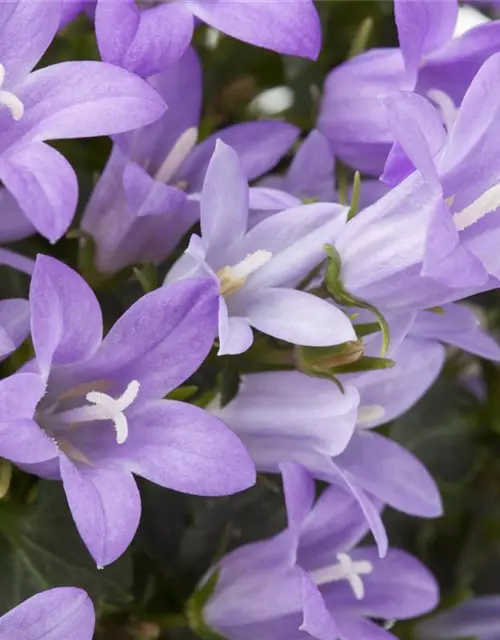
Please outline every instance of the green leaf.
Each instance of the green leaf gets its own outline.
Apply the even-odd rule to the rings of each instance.
[[[354,177],[352,192],[352,196],[349,210],[347,214],[347,221],[350,221],[358,213],[360,200],[361,190],[361,182],[360,173],[356,170]]]
[[[132,576],[132,567],[128,557],[124,556],[110,567],[99,571],[80,538],[71,517],[61,484],[41,480],[36,501],[28,505],[15,505],[0,501],[0,581],[3,587],[0,591],[0,611],[5,612],[36,593],[48,588],[71,585],[83,588],[95,599],[108,599],[117,603],[128,602]]]
[[[134,274],[146,294],[157,289],[159,285],[158,280],[158,274],[155,265],[151,263],[146,263],[140,268],[135,266],[133,269]]]
[[[362,22],[352,42],[352,44],[348,53],[348,59],[355,57],[365,51],[368,47],[374,26],[374,21],[372,17],[368,15]]]
[[[203,615],[203,611],[206,604],[215,591],[219,576],[219,571],[215,570],[212,574],[199,588],[195,590],[193,594],[188,601],[186,607],[186,618],[191,629],[203,640],[224,640],[224,638],[208,626],[205,621]]]

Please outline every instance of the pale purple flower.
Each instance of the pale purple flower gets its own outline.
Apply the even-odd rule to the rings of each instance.
[[[209,351],[215,336],[218,304],[216,287],[209,279],[195,279],[161,288],[141,298],[120,318],[103,340],[101,312],[96,297],[82,278],[68,267],[50,257],[38,256],[30,288],[31,330],[36,359],[21,371],[0,382],[0,455],[43,477],[62,480],[72,514],[81,535],[98,566],[107,565],[124,552],[134,536],[140,518],[140,500],[133,473],[175,490],[204,495],[229,494],[246,488],[254,482],[254,468],[243,446],[225,425],[197,407],[163,398],[196,371]]]
[[[257,638],[289,640],[311,637],[321,640],[393,640],[394,636],[370,620],[374,618],[381,620],[407,619],[432,610],[438,602],[437,583],[427,569],[416,559],[400,550],[391,549],[383,560],[377,557],[376,548],[356,546],[368,530],[360,507],[350,495],[337,487],[326,489],[313,507],[315,488],[311,477],[300,464],[286,463],[281,466],[288,516],[288,529],[269,540],[244,546],[224,557],[217,566],[220,572],[214,593],[205,607],[204,617],[207,624],[230,640],[250,640]]]
[[[66,159],[43,141],[113,134],[150,123],[163,114],[165,106],[160,96],[142,80],[118,67],[99,62],[64,62],[32,72],[55,36],[61,17],[61,3],[38,0],[3,0],[0,4],[0,179],[13,197],[3,196],[2,219],[0,223],[0,242],[15,240],[37,231],[53,242],[59,239],[69,226],[76,208],[78,192],[76,175]]]
[[[248,230],[249,191],[245,174],[235,151],[221,141],[217,141],[217,145],[206,174],[201,200],[201,237],[192,234],[187,251],[175,264],[167,276],[167,282],[197,275],[210,275],[219,287],[219,354],[232,354],[244,352],[253,342],[252,327],[275,337],[295,344],[317,346],[338,344],[355,338],[351,323],[344,313],[324,300],[294,288],[324,257],[323,245],[326,239],[334,236],[345,223],[346,209],[339,205],[324,203],[306,205],[286,210],[269,217]]]
[[[197,130],[199,125],[202,99],[202,75],[200,63],[194,51],[190,47],[170,69],[148,79],[149,84],[163,97],[168,105],[165,115],[153,124],[115,138],[115,144],[106,168],[96,186],[83,216],[82,228],[95,238],[97,250],[97,268],[104,273],[114,272],[131,263],[142,261],[158,262],[164,259],[188,230],[199,218],[199,195],[208,164],[218,138],[230,144],[238,153],[247,179],[252,180],[270,170],[293,144],[299,133],[296,127],[280,121],[250,122],[227,127],[197,145]]]
[[[457,108],[460,104],[472,80],[485,60],[500,49],[500,23],[497,21],[477,26],[456,39],[452,39],[457,17],[458,5],[457,0],[395,0],[395,10],[400,48],[381,48],[369,50],[334,69],[326,80],[324,97],[317,126],[328,138],[336,155],[355,168],[379,176],[395,137],[380,98],[396,90],[414,90],[432,100],[447,125],[451,126]]]
[[[312,0],[267,0],[263,2],[251,0],[176,0],[172,2],[137,2],[133,0],[98,0],[96,12],[96,33],[102,59],[124,67],[143,76],[148,76],[162,71],[181,57],[191,42],[196,20],[200,20],[222,32],[246,42],[286,54],[317,58],[321,44],[321,29],[318,16]]]
[[[418,625],[416,637],[420,640],[459,640],[466,637],[473,637],[479,640],[497,640],[500,636],[500,597],[496,595],[489,595],[475,597],[449,610],[439,613]]]
[[[94,631],[95,619],[95,613],[91,600],[83,590],[70,587],[60,587],[39,593],[25,601],[0,618],[0,637],[10,640],[92,640]]]
[[[401,307],[426,308],[463,298],[479,291],[498,287],[500,268],[497,248],[499,237],[498,216],[492,215],[500,204],[498,183],[500,178],[499,152],[494,127],[500,106],[500,101],[486,89],[500,79],[500,54],[495,54],[483,65],[466,94],[454,124],[447,135],[433,108],[423,97],[407,92],[393,93],[385,102],[391,124],[398,140],[388,160],[384,178],[394,182],[402,181],[386,196],[362,212],[348,224],[336,243],[342,260],[344,285],[351,293],[380,307]]]
[[[406,337],[391,355],[397,364],[391,369],[339,376],[344,386],[344,393],[330,380],[308,376],[295,371],[259,373],[244,376],[237,397],[221,409],[217,398],[209,408],[237,433],[249,451],[259,471],[278,473],[280,463],[288,461],[301,462],[318,479],[342,486],[353,494],[359,502],[376,538],[382,556],[387,549],[387,539],[384,527],[373,505],[375,499],[407,513],[424,517],[435,517],[441,514],[441,502],[437,486],[423,465],[410,452],[391,440],[370,430],[401,415],[420,399],[437,377],[444,362],[445,349],[436,341]]]

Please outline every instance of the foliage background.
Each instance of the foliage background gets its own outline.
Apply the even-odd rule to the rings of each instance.
[[[37,592],[53,586],[71,585],[84,587],[95,601],[99,616],[97,638],[111,640],[187,639],[194,637],[183,625],[182,609],[197,582],[217,555],[241,544],[274,534],[286,524],[279,478],[261,476],[256,486],[243,494],[221,499],[192,498],[140,481],[143,511],[139,532],[130,550],[112,566],[99,572],[79,538],[72,521],[61,486],[14,471],[9,491],[0,502],[0,614]],[[494,365],[451,351],[439,383],[408,414],[383,428],[385,432],[418,455],[440,483],[446,516],[429,522],[387,510],[385,517],[392,543],[417,555],[433,570],[442,585],[443,605],[459,601],[471,593],[500,593],[500,372]],[[214,51],[206,46],[206,27],[199,27],[194,41],[204,69],[204,114],[201,130],[202,138],[222,126],[256,117],[248,107],[252,99],[265,89],[285,85],[293,89],[295,102],[281,117],[300,126],[305,133],[313,127],[322,84],[328,71],[351,55],[369,31],[366,46],[393,46],[397,44],[391,3],[372,0],[324,0],[317,3],[323,26],[324,46],[318,62],[286,57],[223,36]],[[80,212],[106,160],[112,143],[107,138],[56,143],[78,172],[81,196]],[[61,32],[41,64],[73,59],[98,59],[92,23],[83,16]],[[97,290],[108,326],[142,293],[138,282],[120,276]],[[76,239],[66,238],[53,247],[39,236],[16,244],[24,254],[49,253],[80,269],[86,253],[78,255]],[[3,297],[27,297],[28,278],[0,267],[0,292]],[[500,293],[478,296],[492,329],[500,329]],[[26,344],[0,366],[2,375],[8,375],[30,356],[30,345]],[[215,366],[225,368],[218,384],[229,385],[237,376],[232,359],[225,358]],[[211,386],[218,371],[210,362],[196,384]],[[393,630],[402,639],[411,639],[413,623],[398,624]],[[483,401],[467,390],[466,377],[482,390]]]

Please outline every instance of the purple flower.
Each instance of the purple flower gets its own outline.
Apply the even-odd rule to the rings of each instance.
[[[310,204],[286,210],[269,217],[248,230],[248,215],[249,197],[247,180],[236,152],[219,140],[205,177],[201,201],[201,237],[192,234],[188,249],[167,275],[168,282],[196,275],[210,275],[219,287],[219,354],[232,354],[244,352],[253,342],[252,327],[272,336],[296,344],[318,346],[337,344],[356,338],[351,323],[343,312],[322,299],[293,288],[322,260],[324,239],[334,236],[345,223],[346,209],[336,204]]]
[[[232,0],[180,0],[155,6],[141,6],[133,0],[98,0],[96,14],[96,33],[102,59],[124,67],[145,77],[160,72],[178,60],[186,50],[191,41],[196,20],[200,20],[231,36],[252,44],[274,50],[284,54],[304,56],[314,59],[318,56],[321,44],[321,29],[317,13],[311,0],[270,0],[263,2]]]
[[[42,592],[30,598],[10,611],[0,618],[0,636],[10,640],[92,640],[94,631],[95,615],[92,603],[85,591],[70,587],[61,587]]]
[[[31,72],[50,44],[58,28],[61,15],[61,3],[35,0],[5,0],[0,3],[0,133],[0,178],[12,197],[3,204],[0,241],[19,239],[36,230],[53,242],[60,238],[69,226],[77,204],[78,189],[76,175],[66,159],[43,141],[67,138],[77,138],[117,133],[150,123],[162,115],[166,107],[159,95],[142,80],[118,67],[98,62],[66,62]]]
[[[441,113],[444,122],[450,125],[456,108],[461,102],[472,80],[485,60],[499,50],[500,23],[496,22],[480,25],[456,39],[451,39],[456,24],[458,4],[455,0],[395,0],[395,10],[400,48],[385,48],[373,49],[350,60],[333,70],[326,80],[318,127],[328,138],[336,155],[347,163],[363,172],[380,175],[394,138],[390,123],[379,98],[396,90],[414,90],[432,100]]]
[[[294,126],[279,121],[265,121],[240,124],[223,129],[196,145],[202,98],[202,77],[200,63],[194,51],[190,47],[178,62],[166,71],[147,80],[169,104],[166,114],[153,124],[117,137],[111,156],[87,206],[82,222],[82,228],[93,236],[97,245],[97,268],[104,273],[114,272],[127,265],[141,260],[158,262],[164,259],[188,230],[199,218],[199,195],[208,164],[215,147],[216,137],[224,140],[236,150],[241,160],[246,177],[251,180],[265,173],[277,163],[293,144],[299,133]]]
[[[81,535],[99,567],[115,560],[130,544],[138,525],[140,513],[140,498],[132,473],[176,490],[203,495],[224,495],[245,489],[254,482],[255,472],[247,453],[234,434],[219,421],[197,407],[163,398],[191,375],[203,361],[213,343],[217,320],[217,293],[212,281],[205,279],[191,280],[162,288],[141,298],[122,316],[103,340],[101,312],[95,295],[78,274],[52,258],[39,255],[30,287],[31,331],[36,360],[22,371],[0,382],[1,411],[0,452],[2,456],[41,476],[62,480],[72,514]]]
[[[205,606],[205,622],[230,640],[249,640],[256,637],[295,640],[306,636],[326,640],[392,640],[394,636],[372,622],[370,618],[393,620],[410,618],[434,609],[438,600],[438,588],[432,575],[414,557],[392,548],[385,559],[379,559],[374,547],[356,547],[367,532],[366,523],[358,504],[349,494],[336,487],[327,488],[313,507],[315,490],[313,480],[304,467],[294,462],[281,465],[288,517],[288,529],[272,539],[242,547],[223,558],[217,567],[220,571],[214,594]]]
[[[308,376],[298,372],[272,372],[247,375],[243,379],[238,396],[222,409],[215,399],[210,409],[237,433],[249,450],[258,470],[277,473],[282,462],[293,461],[304,464],[316,478],[338,485],[351,492],[359,502],[377,540],[381,555],[387,550],[387,537],[378,513],[374,508],[374,499],[407,513],[424,517],[437,517],[442,510],[438,488],[426,469],[413,455],[398,444],[370,429],[396,418],[407,410],[427,391],[438,375],[444,362],[444,349],[438,342],[407,337],[390,356],[397,362],[392,369],[339,376],[345,387],[343,394],[332,381]]]
[[[496,595],[475,597],[449,610],[439,613],[417,626],[417,639],[422,640],[456,640],[467,637],[473,637],[479,640],[497,640],[500,633],[500,597]]]
[[[448,287],[472,285],[489,287],[488,279],[500,278],[500,263],[496,249],[500,234],[500,227],[497,216],[491,215],[500,205],[499,173],[497,136],[494,129],[500,106],[498,99],[484,91],[500,79],[500,54],[495,54],[483,65],[471,84],[456,115],[453,126],[447,135],[428,101],[418,95],[406,92],[393,93],[385,102],[397,142],[387,162],[384,179],[394,183],[402,179],[420,193],[425,189],[432,194],[428,201],[434,200],[436,209],[427,226],[423,225],[420,232],[424,247],[421,273]],[[416,168],[418,172],[403,178]]]

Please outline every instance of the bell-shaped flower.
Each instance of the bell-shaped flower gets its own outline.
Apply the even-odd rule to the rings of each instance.
[[[413,557],[402,551],[390,549],[386,558],[380,560],[374,548],[356,546],[367,532],[366,522],[357,502],[347,493],[337,487],[328,487],[314,505],[315,488],[311,477],[302,465],[288,461],[281,466],[288,518],[288,529],[269,540],[247,545],[225,556],[217,565],[218,577],[214,591],[204,608],[203,617],[206,624],[230,640],[250,640],[257,637],[297,640],[308,637],[324,640],[393,640],[394,636],[369,619],[390,620],[412,618],[433,609],[438,602],[438,587],[432,575]]]
[[[251,0],[215,0],[177,0],[148,7],[142,2],[134,0],[98,0],[96,12],[96,31],[100,52],[103,60],[117,64],[145,77],[162,71],[177,61],[186,50],[191,41],[197,19],[224,33],[240,40],[285,54],[314,58],[318,56],[321,44],[321,29],[318,16],[312,0],[268,0],[264,3]]]
[[[395,12],[400,48],[375,48],[355,57],[334,69],[327,78],[318,123],[318,127],[329,140],[336,155],[358,170],[378,176],[382,173],[385,161],[394,141],[394,135],[380,97],[398,90],[413,90],[433,101],[447,127],[451,126],[456,116],[456,112],[471,82],[481,66],[490,56],[500,50],[500,23],[495,21],[477,26],[456,39],[452,39],[457,19],[458,5],[457,0],[395,0]]]
[[[221,422],[197,407],[163,398],[196,371],[211,348],[216,333],[218,298],[216,288],[210,279],[194,279],[159,289],[139,299],[115,324],[103,339],[101,311],[95,295],[79,275],[55,259],[39,255],[30,287],[31,331],[36,359],[19,372],[0,382],[0,455],[39,476],[62,480],[70,508],[79,532],[99,567],[109,564],[125,551],[134,536],[140,518],[140,496],[132,473],[163,486],[198,495],[224,495],[242,490],[253,484],[256,473],[246,451],[235,435]]]
[[[247,179],[252,180],[269,171],[292,146],[299,133],[296,127],[280,121],[263,121],[244,123],[224,128],[197,145],[197,137],[202,101],[202,75],[200,63],[194,51],[190,47],[178,62],[166,71],[149,78],[148,82],[164,99],[168,106],[166,113],[153,124],[115,138],[115,144],[106,167],[94,190],[83,216],[82,228],[93,236],[97,251],[97,269],[104,273],[112,273],[132,263],[142,261],[158,262],[165,259],[192,225],[199,219],[199,194],[209,161],[215,147],[216,137],[224,140],[234,148],[239,156]]]
[[[42,592],[28,599],[4,615],[0,619],[0,637],[11,640],[92,640],[94,632],[95,620],[94,608],[88,595],[81,589],[69,587],[61,587]]]
[[[416,635],[417,640],[457,640],[468,637],[473,637],[479,640],[497,640],[500,633],[500,596],[496,595],[477,596],[462,603],[449,610],[443,611],[427,619],[417,626]]]
[[[62,5],[60,1],[48,2],[28,0],[3,0],[0,5],[0,180],[13,197],[4,204],[0,226],[0,242],[15,240],[37,231],[54,243],[68,228],[76,209],[78,190],[76,175],[67,160],[43,141],[114,134],[151,123],[163,114],[166,106],[158,93],[144,81],[116,66],[94,61],[75,61],[62,63],[32,71],[54,38],[60,22]]]
[[[359,502],[377,540],[381,555],[387,551],[387,538],[384,527],[374,506],[375,499],[406,513],[423,517],[437,517],[442,509],[438,488],[426,469],[415,456],[395,442],[370,430],[401,415],[420,399],[438,376],[444,361],[444,348],[436,341],[428,341],[407,337],[391,356],[396,362],[394,368],[339,376],[344,386],[344,393],[330,380],[308,376],[294,371],[257,373],[244,376],[238,395],[224,408],[216,398],[209,409],[237,433],[249,450],[258,470],[277,473],[282,462],[293,461],[303,464],[318,479],[338,485],[351,492]]]
[[[200,205],[201,237],[192,234],[186,253],[176,262],[165,280],[169,282],[196,275],[211,275],[219,289],[219,354],[232,354],[244,352],[253,342],[252,327],[277,338],[299,345],[322,346],[338,344],[356,338],[351,323],[342,311],[324,300],[295,288],[324,258],[323,246],[326,239],[334,237],[345,224],[346,208],[331,203],[320,203],[301,206],[283,211],[269,217],[249,229],[249,190],[244,172],[236,152],[221,141],[217,141],[216,148],[205,177]]]

